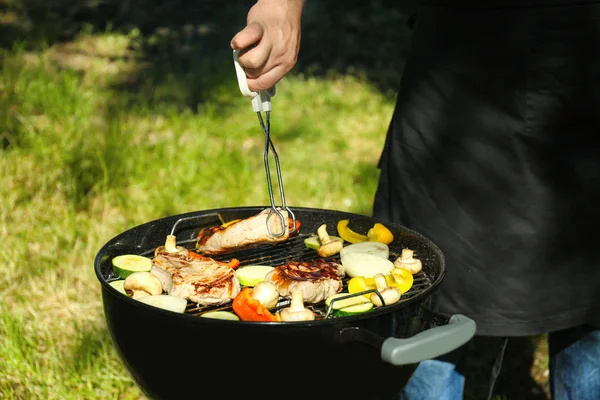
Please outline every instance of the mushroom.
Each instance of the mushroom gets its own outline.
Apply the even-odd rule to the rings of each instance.
[[[303,293],[300,289],[292,291],[292,294],[290,307],[284,309],[279,312],[279,315],[282,321],[309,321],[315,319],[315,314],[310,310],[304,307],[303,300]]]
[[[176,236],[174,235],[169,234],[166,238],[164,246],[159,246],[156,250],[156,252],[165,251],[171,254],[176,253],[180,253],[183,255],[187,255],[188,251],[185,247],[179,246],[176,245]]]
[[[136,299],[142,297],[150,295],[158,295],[162,294],[163,290],[162,284],[159,278],[150,272],[142,271],[138,272],[134,272],[126,278],[123,287],[127,294]]]
[[[402,249],[401,256],[397,258],[394,262],[394,266],[397,268],[403,268],[409,271],[414,275],[421,271],[422,267],[422,263],[420,259],[413,258],[414,251],[406,248]]]
[[[343,243],[339,241],[331,239],[328,234],[326,229],[328,225],[323,224],[318,228],[317,232],[321,245],[317,250],[318,255],[321,257],[329,257],[339,253],[343,247]]]
[[[271,282],[267,281],[261,281],[253,287],[252,297],[260,302],[264,307],[269,308],[273,308],[277,305],[279,298],[279,294],[276,285]]]
[[[390,305],[395,303],[399,301],[401,294],[400,290],[395,286],[388,286],[385,276],[382,274],[377,274],[373,277],[375,282],[376,288],[379,293],[383,299],[385,303],[382,303],[380,297],[375,293],[371,294],[370,299],[375,306],[380,307],[383,305]]]

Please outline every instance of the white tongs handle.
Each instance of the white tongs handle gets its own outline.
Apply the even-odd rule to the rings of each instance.
[[[248,86],[246,74],[243,68],[239,63],[238,58],[240,50],[233,50],[233,58],[239,87],[243,96],[247,97],[251,97],[253,110],[256,112],[271,111],[272,107],[270,98],[276,94],[276,88],[274,86],[267,90],[255,92],[251,91]]]

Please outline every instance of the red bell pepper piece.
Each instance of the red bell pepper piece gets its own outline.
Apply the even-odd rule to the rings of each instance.
[[[288,228],[291,230],[293,227],[293,218],[288,218]],[[299,220],[296,220],[295,226],[296,228],[296,232],[298,232],[300,228],[301,224]]]
[[[232,305],[234,313],[243,321],[275,322],[280,320],[278,315],[274,315],[257,300],[252,297],[253,288],[248,287],[244,287],[234,299]]]

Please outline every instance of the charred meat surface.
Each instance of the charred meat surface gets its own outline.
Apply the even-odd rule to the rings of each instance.
[[[272,236],[267,228],[267,222],[269,225],[270,231],[275,234],[282,232],[281,220],[279,216],[274,213],[269,216],[271,209],[265,209],[258,214],[241,220],[225,227],[219,226],[202,229],[198,234],[196,245],[196,250],[200,253],[208,255],[216,255],[247,248],[262,244],[274,244],[286,241],[290,237],[289,226],[285,225],[283,235],[279,236]],[[288,213],[284,210],[280,210],[286,221],[288,220]]]
[[[303,290],[303,302],[314,304],[323,301],[332,295],[341,291],[343,287],[342,278],[346,275],[342,265],[336,262],[323,259],[316,259],[311,261],[292,261],[277,267],[266,275],[266,280],[273,283],[277,286],[280,295],[284,297],[290,297],[292,292],[297,289]]]
[[[185,298],[202,306],[214,306],[228,303],[240,292],[240,284],[232,267],[226,263],[215,260],[209,257],[204,257],[188,251],[169,252],[162,247],[156,249],[153,261],[153,265],[164,270],[172,276],[172,287],[168,294]]]

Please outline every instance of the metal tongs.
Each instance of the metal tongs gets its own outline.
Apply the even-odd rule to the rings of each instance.
[[[292,223],[289,232],[292,233],[296,231],[296,218],[294,214],[286,205],[282,176],[278,154],[270,137],[270,114],[272,110],[271,97],[275,95],[276,91],[275,86],[267,90],[255,92],[251,91],[248,87],[246,74],[243,68],[239,63],[238,58],[240,50],[233,50],[233,59],[239,87],[243,96],[251,98],[252,106],[257,115],[262,130],[265,136],[264,162],[266,173],[268,190],[271,206],[266,222],[268,232],[271,236],[280,237],[284,235],[286,225],[289,223],[280,210],[285,210],[292,219]],[[275,205],[269,162],[269,151],[272,152],[275,161],[279,188],[281,199],[281,208]],[[279,216],[282,228],[282,232],[276,233],[272,232],[270,226],[269,221],[273,215]],[[262,112],[266,113],[263,120]]]

